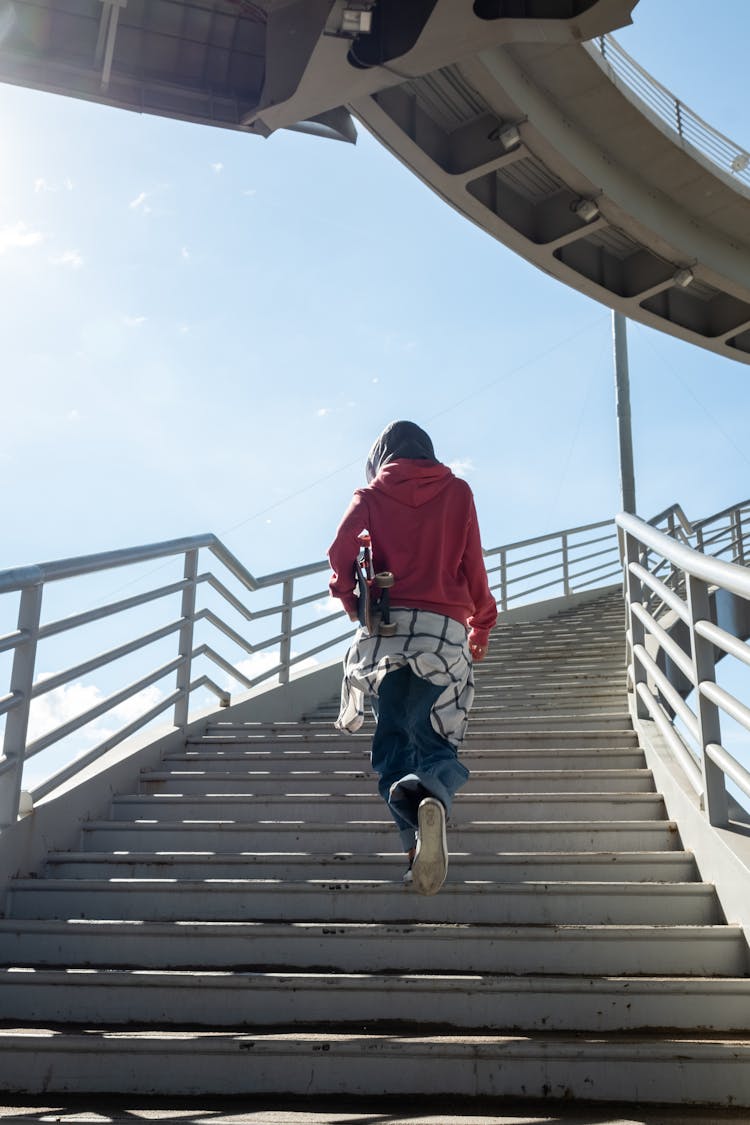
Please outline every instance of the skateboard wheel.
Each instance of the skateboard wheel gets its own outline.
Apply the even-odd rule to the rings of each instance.
[[[395,623],[382,624],[382,622],[379,626],[378,631],[381,636],[388,637],[394,636],[396,633],[397,627]]]
[[[390,588],[394,585],[395,581],[393,573],[388,571],[376,573],[374,580],[377,586],[382,589]]]

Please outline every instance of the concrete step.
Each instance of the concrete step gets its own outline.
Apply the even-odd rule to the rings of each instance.
[[[221,773],[227,770],[265,771],[276,774],[302,770],[318,770],[328,774],[344,769],[369,772],[369,748],[361,745],[354,749],[320,751],[316,749],[234,748],[194,747],[183,752],[166,754],[162,763],[165,769],[196,769]],[[640,748],[602,749],[596,747],[572,748],[538,747],[533,749],[492,749],[464,748],[460,754],[461,761],[473,772],[486,769],[528,769],[645,769],[645,758]]]
[[[499,730],[479,730],[473,733],[470,727],[462,752],[475,750],[553,748],[588,748],[607,749],[638,748],[637,738],[632,729],[603,731],[599,730],[526,730],[518,728]],[[200,747],[202,753],[224,749],[231,750],[241,748],[274,750],[307,748],[318,751],[356,751],[368,753],[374,728],[368,725],[355,734],[338,732],[328,728],[324,731],[307,733],[302,729],[283,737],[273,737],[260,732],[256,735],[249,736],[239,733],[234,737],[225,734],[187,740],[186,749]]]
[[[139,878],[212,879],[257,878],[297,881],[315,878],[378,879],[399,880],[405,868],[404,855],[395,849],[390,852],[359,856],[353,853],[311,854],[305,852],[220,854],[211,853],[163,853],[149,852],[124,854],[81,852],[53,854],[47,857],[44,873],[51,878],[86,879]],[[496,883],[549,880],[555,882],[566,880],[604,882],[691,882],[698,877],[692,854],[686,852],[518,853],[481,856],[457,853],[453,850],[450,857],[450,871],[457,881],[490,880]]]
[[[377,783],[376,775],[370,771],[312,771],[294,770],[284,774],[258,771],[241,773],[228,770],[222,774],[215,770],[209,773],[187,768],[180,770],[142,772],[139,791],[148,795],[170,794],[216,796],[225,794],[242,795],[318,794],[323,795],[371,794]],[[654,792],[653,778],[650,770],[474,770],[462,793],[478,792],[487,794],[547,792]]]
[[[582,1044],[580,1036],[548,1033],[437,1036],[377,1034],[270,1033],[246,1035],[234,1032],[127,1030],[103,1031],[98,1024],[83,1031],[54,1028],[7,1028],[0,1037],[0,1088],[7,1092],[57,1094],[71,1092],[135,1094],[244,1096],[266,1094],[381,1096],[384,1090],[410,1099],[422,1093],[454,1096],[526,1097],[543,1094],[551,1098],[750,1106],[750,1045],[746,1040],[713,1036],[610,1035]]]
[[[458,882],[451,869],[439,896],[419,896],[399,881],[314,879],[298,883],[248,879],[174,881],[167,879],[102,881],[85,879],[13,880],[5,898],[7,918],[64,919],[73,918],[164,921],[356,921],[374,917],[380,922],[430,921],[451,924],[534,925],[551,924],[628,925],[712,925],[722,920],[713,887],[702,883],[638,883],[547,882],[503,883],[484,881]]]
[[[489,974],[383,974],[266,972],[45,969],[0,969],[0,1020],[7,1021],[23,1011],[28,1021],[67,1024],[98,1023],[105,1012],[107,1026],[129,1026],[226,1028],[319,1027],[322,1010],[332,1031],[365,1025],[372,1031],[404,1031],[410,1027],[422,1035],[432,1027],[449,1030],[602,1032],[664,1028],[698,1031],[744,1031],[750,1000],[749,978],[512,976]]]
[[[528,926],[448,925],[431,922],[284,922],[0,919],[0,965],[11,966],[72,968],[195,969],[262,971],[413,972],[416,964],[421,972],[502,972],[510,975],[543,974],[578,976],[746,976],[748,969],[748,950],[741,927],[729,925],[534,925]]]
[[[312,820],[344,825],[357,820],[380,819],[384,812],[384,803],[376,793],[328,797],[322,802],[318,796],[228,796],[209,798],[162,794],[136,794],[115,797],[112,802],[112,819],[119,821],[179,821],[200,819],[205,822],[232,822],[253,825],[259,821]],[[661,795],[653,793],[549,793],[487,794],[459,792],[455,797],[451,822],[471,820],[491,821],[582,820],[636,820],[665,818],[666,814]]]
[[[253,850],[278,851],[300,851],[332,854],[342,851],[370,854],[393,849],[399,842],[391,819],[383,805],[368,821],[349,824],[322,824],[316,821],[283,823],[279,822],[254,823],[250,840],[247,825],[236,823],[204,823],[93,821],[82,825],[82,844],[85,851],[204,851],[236,853],[252,845]],[[681,846],[676,823],[661,820],[614,821],[610,818],[600,821],[485,821],[481,823],[462,822],[451,828],[449,835],[449,849],[475,855],[514,851],[590,850],[599,852],[608,850],[629,851],[678,850]]]

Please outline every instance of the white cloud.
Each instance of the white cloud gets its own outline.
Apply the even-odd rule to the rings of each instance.
[[[66,417],[67,421],[72,423],[76,423],[81,420],[81,415],[78,409],[74,408],[67,413]]]
[[[221,162],[215,162],[210,165],[215,174],[220,174],[224,169],[224,164]]]
[[[49,258],[52,265],[66,266],[73,269],[79,269],[83,264],[83,259],[78,250],[68,250],[57,256]]]
[[[131,328],[141,327],[146,321],[146,316],[131,316],[125,315],[122,319],[125,326]]]
[[[475,470],[475,466],[471,459],[466,458],[464,459],[456,459],[453,461],[448,463],[448,466],[456,476],[464,478],[471,472]]]
[[[332,413],[331,408],[323,407],[316,410],[316,417],[324,417]]]
[[[182,334],[188,334],[190,331],[190,325],[185,322],[181,322],[178,326],[178,331]]]
[[[313,604],[313,609],[318,616],[325,616],[342,610],[342,603],[338,600],[330,595],[325,599]]]
[[[148,197],[148,193],[144,192],[140,192],[129,204],[129,209],[137,209],[143,207]]]
[[[34,181],[34,192],[38,194],[42,192],[47,192],[54,193],[62,189],[68,191],[72,191],[74,187],[73,181],[67,176],[60,185],[53,183],[42,177],[37,177]]]
[[[257,193],[257,189],[245,189],[242,191],[242,195],[248,197],[254,197]]]
[[[189,250],[185,245],[181,249],[181,255],[182,259],[186,261],[190,259],[191,255]]]
[[[32,247],[39,244],[43,239],[41,232],[32,230],[23,221],[19,221],[14,224],[0,228],[0,255],[12,249],[20,249]]]
[[[101,703],[105,697],[98,685],[78,681],[63,686],[37,698],[32,702],[29,721],[29,741],[33,741]],[[124,701],[91,723],[91,727],[85,735],[92,743],[102,740],[119,727],[129,723],[154,706],[164,696],[162,691],[157,685],[152,685]],[[48,679],[53,673],[41,673],[38,680]]]

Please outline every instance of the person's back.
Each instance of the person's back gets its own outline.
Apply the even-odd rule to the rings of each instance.
[[[489,632],[497,618],[496,604],[488,587],[475,508],[470,487],[434,458],[430,439],[412,423],[398,421],[384,431],[368,461],[368,475],[372,474],[368,487],[356,491],[328,553],[334,573],[330,588],[333,595],[341,599],[350,616],[355,617],[355,601],[351,579],[359,534],[366,528],[372,539],[374,569],[392,571],[395,581],[391,596],[392,605],[438,612],[467,625],[471,632],[470,642],[475,659],[487,647]],[[424,439],[413,438],[413,429]]]

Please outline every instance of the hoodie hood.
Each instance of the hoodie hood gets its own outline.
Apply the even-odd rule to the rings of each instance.
[[[453,472],[444,464],[434,461],[408,459],[392,460],[384,466],[369,486],[378,493],[384,493],[394,500],[410,508],[416,508],[428,503],[444,490],[453,478]]]
[[[420,460],[437,463],[432,442],[428,434],[413,422],[407,421],[394,421],[388,425],[377,439],[370,451],[366,466],[366,479],[369,484],[376,478],[384,466],[394,461],[403,459]]]

